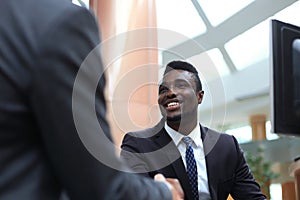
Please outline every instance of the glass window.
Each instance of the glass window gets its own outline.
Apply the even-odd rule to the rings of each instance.
[[[228,134],[235,136],[237,140],[240,144],[243,143],[249,142],[252,141],[252,130],[250,126],[245,126],[241,127],[227,130],[225,132]]]
[[[297,2],[279,12],[271,18],[275,19],[288,23],[298,26],[300,26],[300,21],[298,17],[294,17],[299,15],[298,14],[300,9],[300,1],[297,1]]]
[[[172,31],[174,31],[187,37],[192,38],[205,32],[206,31],[206,27],[194,6],[191,1],[181,0],[162,0],[156,1],[157,23],[157,27],[162,29],[166,29]],[[182,42],[184,41],[177,41],[177,44]]]
[[[280,138],[279,137],[277,134],[273,133],[271,133],[271,123],[272,122],[268,121],[266,123],[266,136],[267,140],[272,140]]]
[[[270,187],[270,194],[271,200],[282,200],[282,189],[281,184],[277,183],[278,184],[271,184]]]
[[[254,27],[240,35],[236,37],[224,45],[227,51],[237,69],[237,70],[241,70],[253,64],[268,58],[269,54],[269,20],[267,20]]]
[[[225,0],[227,1],[219,0],[198,0],[198,2],[204,11],[207,17],[213,26],[216,26],[220,24],[224,21],[229,18],[242,9],[254,1],[255,0]]]
[[[188,58],[188,61],[192,62],[197,68],[200,74],[200,78],[206,82],[229,74],[230,72],[225,62],[222,54],[218,48],[215,48],[195,56]]]

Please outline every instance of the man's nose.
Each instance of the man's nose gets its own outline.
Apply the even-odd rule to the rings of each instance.
[[[171,86],[170,88],[169,86],[169,89],[167,93],[167,97],[171,98],[177,95],[177,91],[175,87]]]

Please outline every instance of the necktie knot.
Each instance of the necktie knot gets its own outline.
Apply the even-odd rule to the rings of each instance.
[[[184,143],[188,146],[191,146],[193,141],[192,140],[191,138],[186,136],[187,137],[183,137],[182,139]]]

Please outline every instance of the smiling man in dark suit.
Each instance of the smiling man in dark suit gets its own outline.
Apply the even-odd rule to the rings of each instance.
[[[190,200],[201,199],[226,200],[229,194],[235,199],[250,200],[267,199],[261,192],[259,186],[255,181],[248,167],[243,154],[235,137],[222,133],[213,130],[203,126],[198,121],[198,106],[202,101],[204,93],[196,68],[189,63],[182,61],[171,61],[166,67],[162,82],[159,86],[158,103],[160,107],[163,118],[155,127],[135,132],[131,132],[125,135],[122,144],[121,156],[129,165],[135,171],[143,175],[152,177],[157,173],[161,173],[168,177],[178,178],[182,186],[185,193],[185,199]],[[188,139],[192,143],[186,144],[184,139]],[[191,150],[192,154],[188,154]]]

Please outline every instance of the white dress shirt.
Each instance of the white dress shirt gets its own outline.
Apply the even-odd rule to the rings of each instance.
[[[203,200],[207,200],[211,199],[208,183],[207,173],[205,157],[204,153],[202,140],[201,137],[201,133],[199,123],[197,123],[197,125],[192,132],[188,135],[187,136],[191,138],[193,142],[192,146],[194,151],[194,155],[196,160],[198,176],[198,183],[199,199]],[[170,136],[177,147],[182,157],[183,162],[186,168],[185,151],[186,153],[186,145],[182,140],[182,139],[185,135],[181,134],[170,127],[165,122],[165,128],[167,132]]]

